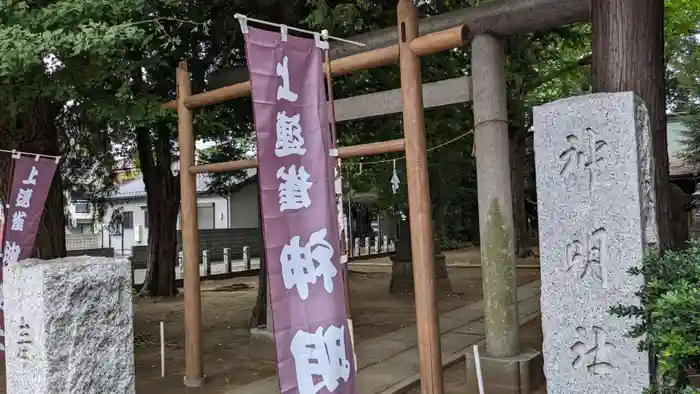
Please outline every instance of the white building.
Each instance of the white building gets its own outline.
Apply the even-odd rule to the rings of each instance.
[[[117,254],[130,254],[132,246],[147,245],[150,223],[148,223],[145,185],[141,177],[121,184],[110,198],[104,219],[99,223],[95,222],[93,213],[94,209],[87,201],[75,199],[71,201],[68,208],[72,219],[66,237],[68,249],[113,248]],[[211,177],[205,174],[197,174],[198,207],[198,221],[200,229],[241,228],[259,228],[257,175],[255,170],[248,170],[248,178],[235,185],[230,193],[225,195],[209,192]],[[178,229],[180,229],[180,221],[178,216]]]

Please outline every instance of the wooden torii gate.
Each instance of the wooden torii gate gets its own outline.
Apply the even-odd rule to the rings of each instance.
[[[433,236],[424,123],[423,87],[421,82],[420,57],[463,46],[472,40],[472,90],[474,113],[480,226],[482,239],[482,258],[486,315],[487,352],[494,357],[509,357],[518,353],[518,320],[514,255],[509,243],[513,240],[513,231],[505,78],[505,55],[502,41],[492,34],[511,35],[590,20],[590,0],[568,0],[564,8],[559,0],[502,0],[432,18],[432,27],[422,29],[425,35],[419,36],[419,22],[416,9],[411,0],[398,0],[398,29],[381,31],[355,37],[361,41],[366,37],[370,52],[359,52],[355,49],[339,46],[333,53],[349,55],[330,62],[333,75],[343,75],[399,62],[401,73],[400,95],[403,102],[404,139],[400,139],[338,148],[340,158],[405,151],[414,268],[416,312],[422,393],[443,393],[442,364],[433,261]],[[186,61],[181,61],[176,71],[177,99],[164,104],[164,108],[177,109],[181,175],[181,216],[187,218],[182,225],[183,232],[186,362],[185,386],[198,387],[204,384],[201,343],[201,306],[195,176],[200,173],[226,172],[257,167],[256,159],[196,165],[192,109],[248,96],[252,89],[249,81],[193,95]],[[455,96],[430,105],[438,106],[461,101]],[[427,85],[439,89],[454,89],[454,85],[436,83]],[[358,119],[360,115],[348,113],[337,120]],[[397,44],[387,46],[388,40],[397,40]],[[386,92],[398,96],[398,91]]]

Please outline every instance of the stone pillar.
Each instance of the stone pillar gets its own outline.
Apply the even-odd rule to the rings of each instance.
[[[244,268],[246,270],[251,270],[251,266],[250,247],[245,245],[242,249],[242,253]]]
[[[637,346],[639,339],[626,336],[637,319],[625,319],[609,314],[610,308],[618,304],[640,305],[636,292],[644,283],[644,276],[631,276],[627,271],[642,261],[646,248],[658,241],[655,207],[654,167],[648,113],[642,101],[631,92],[575,96],[534,108],[536,168],[541,252],[541,298],[544,364],[548,393],[553,394],[616,393],[641,393],[649,384],[649,360],[647,352],[639,352]]]
[[[223,251],[223,256],[225,267],[225,272],[227,273],[231,273],[232,271],[232,267],[231,252],[230,254],[231,249],[229,248],[224,248]]]
[[[541,353],[534,351],[520,353],[514,237],[509,139],[507,117],[505,62],[504,45],[500,39],[490,35],[476,35],[472,41],[472,74],[475,135],[474,139],[477,170],[480,240],[485,316],[486,345],[480,357],[486,392],[490,394],[523,394],[534,388],[530,384],[535,379],[531,374],[543,374],[536,364],[541,361]],[[467,368],[467,392],[478,392],[473,353],[466,354]]]
[[[374,250],[377,255],[380,251],[380,238],[379,236],[375,236],[374,241]]]
[[[180,277],[181,279],[184,278],[184,255],[183,251],[180,251],[178,254],[178,264]]]
[[[356,257],[360,255],[360,238],[355,238],[354,241],[354,256],[352,257]]]
[[[487,352],[496,357],[513,356],[519,351],[517,297],[515,259],[513,251],[514,233],[511,184],[510,180],[509,141],[507,118],[505,63],[504,45],[500,39],[489,35],[477,35],[472,42],[473,103],[475,131],[474,138],[477,166],[479,218],[482,271],[484,291]]]
[[[211,263],[210,259],[209,250],[204,250],[202,253],[202,260],[204,267],[205,272],[205,276],[210,276],[211,274]]]
[[[383,236],[382,245],[382,253],[387,253],[388,251],[388,236]]]
[[[414,288],[413,255],[412,250],[410,224],[408,220],[399,223],[399,241],[395,253],[389,258],[392,262],[392,275],[390,283],[390,293],[395,294],[413,294]],[[436,284],[436,291],[440,294],[451,293],[451,286],[446,266],[446,258],[441,252],[439,242],[434,240],[433,253],[434,251],[434,268]]]
[[[107,393],[135,393],[135,377],[133,351],[132,288],[129,261],[119,259],[81,256],[47,261],[33,259],[5,267],[3,284],[7,378],[7,394],[87,393],[96,391]]]

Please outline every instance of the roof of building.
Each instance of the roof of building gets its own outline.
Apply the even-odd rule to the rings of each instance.
[[[122,183],[110,197],[112,199],[137,198],[142,198],[146,197],[146,193],[145,184],[142,177]],[[197,193],[200,194],[208,193],[212,180],[212,174],[197,174],[196,179],[196,183]],[[238,179],[232,178],[233,185],[241,185],[248,182],[255,177],[257,173],[257,169],[247,169],[246,172],[246,176],[242,179]]]

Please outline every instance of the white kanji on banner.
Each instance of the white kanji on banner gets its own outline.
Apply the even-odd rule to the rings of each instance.
[[[306,300],[309,295],[308,285],[316,283],[317,277],[322,277],[324,281],[324,289],[331,294],[333,290],[333,279],[338,272],[332,261],[334,250],[330,243],[326,241],[327,229],[324,228],[316,232],[312,233],[306,245],[300,245],[300,236],[294,236],[281,252],[280,260],[282,267],[282,274],[285,286],[288,290],[295,287],[301,299]]]
[[[292,340],[290,349],[294,358],[298,388],[300,394],[315,394],[325,387],[331,393],[339,387],[341,378],[346,383],[350,375],[350,363],[346,356],[345,327],[328,326],[324,334],[323,327],[319,327],[314,334],[299,329]],[[313,383],[316,376],[317,383]]]

